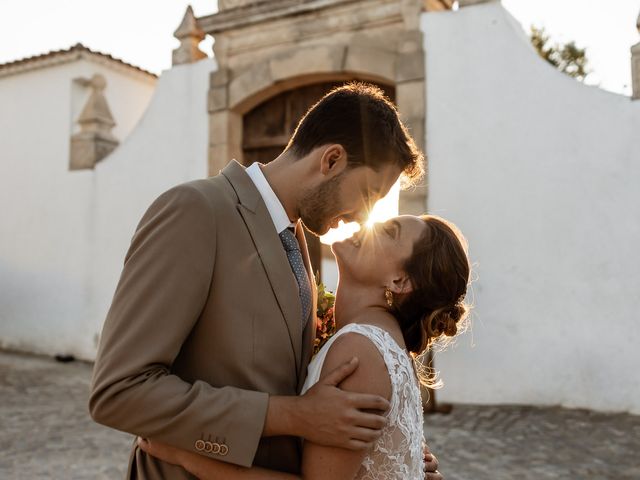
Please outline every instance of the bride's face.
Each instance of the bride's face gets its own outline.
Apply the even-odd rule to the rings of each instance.
[[[412,254],[414,245],[424,233],[427,227],[421,218],[410,215],[403,215],[391,219],[383,223],[377,223],[370,227],[365,227],[351,237],[343,241],[334,243],[332,249],[336,257],[341,278],[349,277],[359,283],[379,287],[389,285],[391,281],[403,276],[403,266]]]

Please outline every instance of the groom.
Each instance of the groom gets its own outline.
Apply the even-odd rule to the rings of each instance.
[[[320,444],[352,449],[366,448],[376,441],[386,420],[378,413],[388,409],[388,401],[376,396],[343,392],[336,386],[357,368],[357,359],[333,372],[302,396],[296,396],[304,382],[315,333],[316,288],[301,224],[319,236],[342,220],[363,222],[370,207],[388,192],[402,172],[410,178],[421,173],[422,156],[398,117],[396,110],[376,86],[352,84],[331,91],[303,117],[283,154],[266,166],[255,164],[246,169],[233,160],[218,176],[178,185],[159,196],[142,217],[125,258],[124,267],[104,326],[94,369],[89,407],[93,419],[102,424],[240,466],[256,465],[288,472],[300,471],[301,437]],[[188,472],[143,453],[134,444],[129,465],[129,479],[189,479]]]

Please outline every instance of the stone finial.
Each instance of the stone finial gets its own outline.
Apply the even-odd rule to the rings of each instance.
[[[78,119],[78,123],[80,124],[82,131],[100,132],[111,136],[110,130],[116,125],[104,94],[106,86],[106,80],[102,75],[96,74],[89,80],[81,78],[76,81],[82,85],[90,87],[92,91],[90,96]]]
[[[91,79],[79,78],[74,80],[80,85],[91,88],[91,93],[77,121],[81,131],[71,136],[70,165],[71,170],[79,169],[94,168],[95,164],[111,153],[120,144],[112,134],[111,131],[116,124],[113,117],[104,94],[106,86],[106,80],[102,75],[96,74]]]
[[[172,57],[172,64],[176,65],[192,63],[207,57],[207,55],[199,49],[198,45],[205,37],[205,33],[199,26],[191,6],[188,6],[180,25],[174,33],[174,35],[181,43],[177,49],[173,50]]]
[[[461,8],[478,4],[494,2],[497,1],[501,1],[499,0],[458,0],[459,9],[460,8]]]

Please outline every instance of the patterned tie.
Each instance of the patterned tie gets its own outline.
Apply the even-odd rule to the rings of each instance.
[[[286,252],[289,262],[298,284],[302,308],[302,329],[304,330],[312,308],[312,292],[308,276],[305,267],[298,242],[294,234],[291,229],[287,228],[279,234],[281,240]]]

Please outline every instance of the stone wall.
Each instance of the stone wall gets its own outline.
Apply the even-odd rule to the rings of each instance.
[[[73,80],[99,74],[107,81],[104,93],[117,124],[113,129],[114,137],[126,143],[148,104],[155,88],[155,78],[130,72],[131,68],[122,66],[112,67],[113,61],[73,60],[55,63],[55,58],[36,69],[24,64],[22,70],[9,72],[4,68],[0,80],[0,204],[0,293],[0,347],[43,353],[69,353],[80,356],[89,355],[93,346],[94,327],[88,329],[87,310],[94,298],[89,288],[89,265],[93,233],[95,181],[94,170],[70,170],[70,151],[72,135],[81,129],[76,122],[91,93],[90,89]]]

